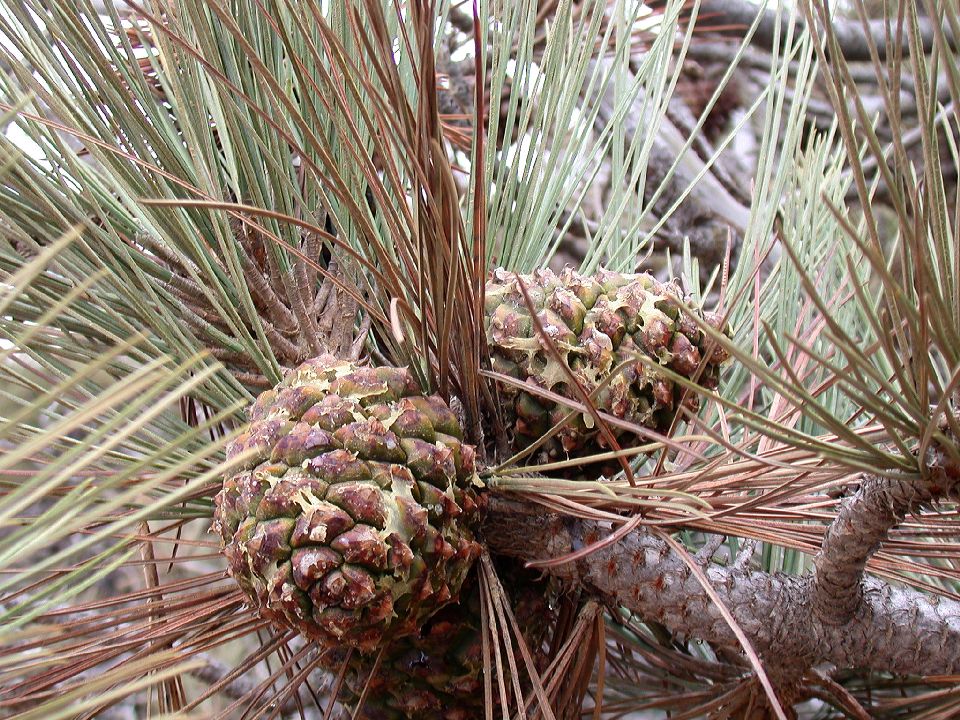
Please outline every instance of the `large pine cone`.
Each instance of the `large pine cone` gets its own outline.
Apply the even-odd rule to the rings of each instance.
[[[260,395],[249,414],[251,426],[228,447],[229,458],[251,453],[237,473],[227,479],[216,499],[214,530],[220,533],[230,573],[265,618],[298,631],[328,647],[348,646],[369,653],[393,638],[417,632],[426,619],[455,598],[480,549],[469,526],[479,511],[473,486],[476,477],[473,447],[462,442],[462,431],[452,410],[438,397],[424,397],[407,369],[361,367],[323,355],[291,371],[279,386]]]

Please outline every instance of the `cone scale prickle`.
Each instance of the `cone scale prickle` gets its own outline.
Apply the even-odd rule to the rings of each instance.
[[[500,269],[493,272],[486,286],[487,341],[494,370],[522,381],[529,390],[503,384],[500,391],[507,400],[507,417],[511,424],[517,450],[536,442],[570,412],[569,408],[543,397],[543,389],[576,401],[582,401],[568,375],[537,330],[526,302],[530,299],[543,330],[599,411],[661,433],[667,432],[683,402],[695,410],[698,399],[694,392],[684,395],[682,386],[636,359],[640,354],[710,390],[718,386],[719,366],[726,357],[718,348],[707,354],[707,338],[682,303],[680,290],[674,283],[661,283],[648,274],[623,274],[602,270],[593,276],[584,276],[568,268],[558,274],[546,269],[522,276]],[[589,413],[577,413],[544,445],[541,460],[549,462],[593,454],[610,449]],[[636,436],[616,427],[610,427],[621,446],[637,445]],[[714,327],[720,324],[714,316],[704,316]]]
[[[220,534],[231,574],[263,617],[318,641],[322,647],[350,647],[369,654],[396,637],[415,633],[426,619],[455,598],[480,549],[469,526],[479,510],[473,484],[476,477],[473,447],[464,443],[457,417],[438,396],[424,396],[407,369],[361,367],[323,355],[292,370],[278,387],[260,395],[249,414],[250,426],[227,448],[229,457],[243,458],[239,471],[227,479],[216,499],[214,530]]]

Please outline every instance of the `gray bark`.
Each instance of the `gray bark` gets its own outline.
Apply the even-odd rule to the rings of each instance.
[[[769,50],[773,49],[776,38],[777,10],[772,6],[765,6],[740,0],[702,0],[699,13],[705,28],[711,26],[739,26],[743,28],[740,34],[745,34],[760,12],[764,13],[750,43]],[[887,26],[883,19],[869,20],[867,33],[862,23],[857,20],[833,16],[831,24],[844,57],[850,61],[870,61],[870,39],[876,45],[879,57],[884,60],[887,55]],[[934,29],[930,18],[919,17],[919,28],[924,52],[930,52],[934,44]],[[789,18],[789,11],[785,8],[780,11],[781,19],[781,41]],[[903,38],[903,51],[906,56],[908,49],[908,36],[905,19]],[[889,34],[896,36],[895,17]],[[954,39],[948,34],[949,43],[955,47]],[[724,31],[728,34],[736,31]]]
[[[721,265],[730,232],[737,238],[746,229],[751,212],[740,196],[736,197],[724,180],[733,175],[733,171],[704,171],[705,161],[694,146],[684,149],[689,134],[682,131],[669,114],[662,118],[652,145],[648,164],[643,202],[648,203],[652,190],[658,195],[652,207],[653,215],[659,218],[670,214],[663,234],[678,249],[683,236],[689,237],[692,250],[705,268]],[[624,130],[629,144],[637,134],[648,134],[651,128],[644,127],[650,114],[644,110],[644,96],[639,92],[636,99],[626,116]],[[595,123],[599,132],[611,122],[618,103],[611,85],[601,99]],[[672,207],[689,187],[690,191],[679,207]]]
[[[820,551],[815,559],[811,600],[814,613],[824,623],[843,624],[853,617],[868,591],[862,580],[867,562],[892,530],[910,513],[943,497],[954,494],[959,484],[956,469],[936,452],[931,452],[930,467],[927,477],[896,479],[869,476],[864,478],[855,494],[843,500],[836,518],[826,532]]]
[[[811,579],[713,565],[705,571],[715,589],[766,664],[782,669],[799,669],[826,662],[842,668],[856,668],[920,675],[960,673],[960,603],[905,588],[898,588],[872,578],[863,581],[863,601],[845,624],[821,624],[811,606]],[[552,567],[547,571],[571,583],[581,584],[606,601],[622,605],[645,619],[657,621],[674,633],[736,648],[736,637],[680,556],[649,532],[641,528],[616,544],[601,549],[576,562]],[[605,537],[612,531],[608,524],[545,514],[540,506],[494,498],[484,525],[485,538],[492,551],[530,561],[558,558]]]

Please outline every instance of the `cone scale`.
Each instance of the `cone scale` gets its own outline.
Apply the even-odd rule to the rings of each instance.
[[[418,633],[393,640],[384,650],[374,676],[372,659],[338,649],[326,651],[320,661],[327,667],[339,670],[343,663],[347,663],[339,699],[351,707],[365,694],[362,716],[368,720],[469,720],[484,717],[483,630],[479,577],[474,571],[462,587],[460,603],[447,605],[430,618]],[[551,582],[523,569],[509,566],[500,570],[501,582],[536,667],[542,672],[549,663],[548,646],[556,629],[557,611],[550,606],[549,599],[554,597]],[[500,714],[496,679],[492,679],[497,710]],[[528,680],[525,669],[520,667],[524,687]]]

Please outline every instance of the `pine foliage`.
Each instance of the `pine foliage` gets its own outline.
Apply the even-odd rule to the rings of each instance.
[[[491,518],[470,605],[481,639],[485,717],[619,717],[646,711],[657,717],[950,717],[960,705],[960,520],[955,503],[960,485],[960,201],[957,194],[960,12],[946,0],[889,3],[880,44],[862,7],[856,17],[881,103],[867,104],[829,2],[806,0],[783,12],[759,13],[728,42],[730,65],[687,133],[677,134],[672,113],[686,60],[710,21],[697,2],[616,0],[350,1],[296,0],[0,0],[0,299],[0,715],[29,718],[106,717],[126,705],[150,717],[332,717],[377,683],[326,671],[315,645],[255,614],[230,576],[211,528],[216,493],[242,460],[226,454],[257,394],[281,381],[285,370],[330,350],[351,361],[407,368],[423,390],[448,400],[478,451],[479,479]],[[578,271],[632,273],[658,257],[684,289],[687,314],[723,363],[716,389],[637,355],[692,398],[666,427],[652,428],[603,411],[589,394],[545,398],[630,440],[589,458],[549,462],[507,446],[502,400],[516,389],[490,364],[483,292],[492,269],[525,274],[550,266],[578,227],[586,239]],[[666,225],[705,184],[718,183],[720,158],[746,122],[761,129],[747,206],[730,232],[723,265],[705,268],[688,241],[672,254],[661,251]],[[712,109],[766,27],[773,27],[766,88],[711,145],[703,140]],[[548,606],[545,636],[530,636],[524,598]],[[813,94],[825,94],[833,110],[826,130],[810,124]],[[916,127],[906,127],[900,89],[908,85],[916,97]],[[618,471],[597,480],[572,476],[582,461]],[[668,166],[661,163],[663,137],[676,140]],[[602,178],[608,187],[597,215],[594,190]],[[544,527],[558,540],[536,543]]]

